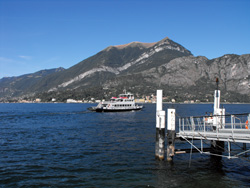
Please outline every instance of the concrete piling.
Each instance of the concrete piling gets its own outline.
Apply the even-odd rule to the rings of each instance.
[[[155,158],[159,160],[164,160],[165,150],[165,111],[162,110],[162,90],[157,90],[157,97],[156,114],[156,135],[155,152]]]
[[[224,108],[220,108],[220,90],[218,90],[218,79],[216,79],[217,86],[217,90],[215,90],[214,95],[214,102],[213,123],[213,127],[214,131],[218,131],[220,129],[225,128],[225,110]],[[211,140],[211,148],[213,152],[221,155],[224,150],[224,145],[225,145],[223,141],[217,141],[213,140],[212,142]]]
[[[167,159],[168,161],[172,161],[173,157],[175,153],[175,134],[176,136],[175,129],[175,109],[168,109],[167,120]]]

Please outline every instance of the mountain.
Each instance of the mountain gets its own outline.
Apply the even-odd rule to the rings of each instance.
[[[166,38],[156,43],[144,43],[134,42],[129,44],[117,46],[112,46],[108,47],[95,55],[86,59],[72,67],[66,70],[62,74],[58,75],[53,75],[45,80],[48,84],[43,86],[44,91],[55,91],[65,89],[83,88],[95,85],[101,86],[107,82],[111,79],[124,75],[137,73],[162,64],[164,62],[169,61],[178,57],[193,55],[187,50],[183,47],[167,38]],[[41,88],[35,88],[35,90],[40,89]]]
[[[190,56],[186,57],[182,57],[174,59],[169,62],[143,72],[141,73],[144,75],[144,81],[150,74],[150,78],[149,80],[155,84],[159,84],[159,86],[164,87],[173,88],[178,91],[186,98],[192,99],[199,98],[207,99],[206,94],[213,94],[214,89],[216,88],[215,83],[215,79],[219,78],[220,81],[219,86],[220,90],[222,90],[223,100],[238,102],[249,102],[250,82],[250,54],[242,55],[229,54],[221,57],[210,60],[205,57],[196,57]]]
[[[155,94],[156,89],[164,89],[164,95],[169,97],[169,100],[174,97],[177,101],[192,100],[211,101],[213,92],[215,88],[215,78],[219,78],[220,82],[219,86],[222,91],[222,96],[223,100],[238,102],[250,102],[250,81],[249,83],[250,54],[242,55],[229,54],[221,57],[210,60],[202,56],[194,57],[191,52],[179,44],[167,38],[154,43],[132,42],[128,44],[114,46],[110,46],[92,56],[65,70],[51,72],[36,79],[28,79],[27,75],[11,78],[6,82],[6,78],[0,79],[0,97],[4,98],[11,93],[11,97],[39,97],[46,101],[56,98],[60,101],[64,101],[68,98],[73,98],[78,99],[95,97],[99,99],[120,93],[124,89],[130,90],[138,96]],[[35,77],[35,73],[29,76]],[[14,78],[14,82],[9,80]],[[25,79],[30,80],[25,83]]]
[[[22,75],[23,76],[11,77],[5,77],[1,79],[0,80],[0,96],[3,97],[10,97],[8,98],[19,96],[30,93],[30,88],[35,85],[45,77],[52,74],[60,72],[65,70],[65,69],[61,67],[59,68],[46,70],[42,70],[34,73]]]

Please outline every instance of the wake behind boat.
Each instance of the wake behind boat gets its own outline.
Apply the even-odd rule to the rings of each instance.
[[[95,107],[88,108],[90,109],[88,110],[99,112],[114,112],[127,111],[131,111],[140,110],[144,107],[142,105],[138,105],[136,104],[134,99],[134,95],[128,92],[127,94],[125,91],[125,94],[120,94],[118,98],[116,97],[112,97],[110,101],[105,101],[101,102]]]

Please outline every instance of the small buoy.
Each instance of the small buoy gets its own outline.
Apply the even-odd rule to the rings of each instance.
[[[248,121],[247,119],[245,126],[246,129],[248,129]]]

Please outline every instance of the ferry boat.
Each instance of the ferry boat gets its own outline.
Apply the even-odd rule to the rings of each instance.
[[[113,97],[109,100],[111,101],[105,101],[101,102],[95,107],[88,108],[90,109],[88,110],[99,112],[112,112],[129,111],[133,111],[140,110],[144,107],[142,105],[138,105],[135,103],[134,96],[133,94],[128,92],[127,94],[125,91],[125,94],[120,94],[119,97]]]

